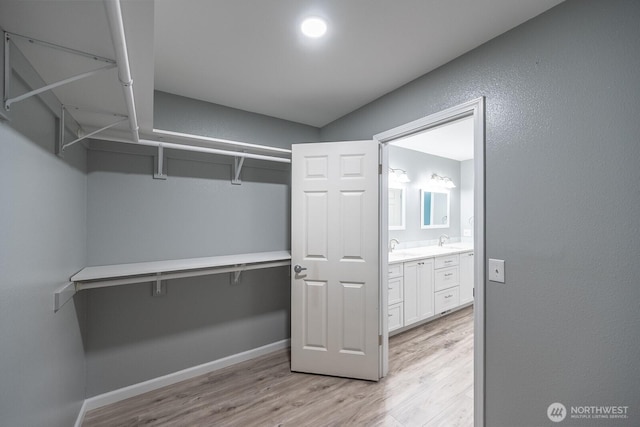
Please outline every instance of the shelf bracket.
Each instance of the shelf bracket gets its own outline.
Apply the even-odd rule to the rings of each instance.
[[[68,301],[72,299],[76,292],[75,282],[69,282],[57,289],[54,294],[54,312],[58,312]]]
[[[239,269],[234,271],[233,271],[231,275],[231,282],[234,286],[240,283],[241,275],[244,270],[245,264],[241,264],[243,265],[237,265],[235,266]]]
[[[160,273],[156,273],[156,279],[152,284],[152,296],[156,297],[165,296],[167,292],[167,286],[166,281],[162,281],[162,274]]]
[[[161,142],[158,146],[157,153],[154,157],[155,168],[153,177],[154,179],[167,180],[167,175],[165,170],[166,158],[164,152],[164,147]]]
[[[58,87],[96,74],[103,71],[117,67],[117,63],[113,60],[88,53],[31,38],[8,32],[4,32],[4,57],[5,63],[3,104],[6,111],[10,110],[11,104],[21,101],[30,97]],[[11,84],[10,51],[10,43],[12,37],[25,39],[30,43],[90,58],[97,61],[105,62],[107,64],[96,69],[75,75],[59,81],[46,85],[13,98],[9,98]]]
[[[231,183],[234,185],[241,185],[242,181],[240,177],[245,157],[234,157],[234,161],[232,179]]]
[[[62,145],[61,152],[62,152],[69,147],[74,144],[92,136],[107,129],[114,127],[128,120],[127,116],[118,120],[99,129],[93,131],[85,135],[81,128],[79,131],[79,137],[72,141],[68,143]]]

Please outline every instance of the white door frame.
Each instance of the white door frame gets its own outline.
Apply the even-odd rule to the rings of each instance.
[[[386,281],[388,274],[388,215],[386,201],[388,197],[388,143],[393,140],[450,122],[460,118],[472,116],[474,124],[474,246],[475,255],[474,276],[475,290],[474,313],[474,427],[484,427],[485,341],[485,98],[481,97],[470,101],[402,125],[373,136],[380,144],[380,159],[382,171],[380,177],[380,295],[380,328],[383,339],[383,345],[381,349],[381,377],[386,376],[388,369],[388,350],[387,305],[388,295]]]

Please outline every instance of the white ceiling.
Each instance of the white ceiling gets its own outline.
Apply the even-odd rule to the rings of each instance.
[[[561,2],[554,0],[319,0],[122,0],[122,9],[133,78],[138,119],[143,132],[153,129],[153,89],[320,127],[405,84]],[[103,3],[97,0],[64,0],[46,1],[0,0],[0,26],[5,30],[111,58],[114,52]],[[63,103],[87,106],[126,115],[121,87],[114,69],[53,91]],[[22,42],[23,53],[47,83],[85,71],[94,65],[65,54],[58,55]],[[299,21],[308,14],[321,15],[329,21],[328,36],[322,40],[305,40],[298,32]],[[114,118],[71,112],[89,130],[108,124]],[[127,124],[116,128],[125,136]]]
[[[464,161],[474,158],[473,129],[473,117],[467,117],[433,128],[392,141],[392,145],[458,161]]]
[[[254,0],[155,0],[155,87],[159,90],[320,127],[407,83],[558,4],[560,0]],[[320,40],[306,40],[299,34],[298,27],[302,17],[317,15],[327,18],[329,25],[327,38]]]

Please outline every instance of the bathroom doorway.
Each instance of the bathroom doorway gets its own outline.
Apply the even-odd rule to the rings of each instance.
[[[380,327],[382,338],[382,377],[388,372],[389,336],[404,332],[473,304],[474,343],[473,358],[474,419],[480,427],[483,419],[484,357],[484,125],[484,97],[414,121],[374,136],[381,144],[380,212],[381,288]],[[467,274],[472,282],[471,291],[461,285],[439,291],[438,284],[433,288],[439,272],[458,279],[460,274]],[[408,285],[406,292],[396,291],[406,281],[413,284],[424,279],[433,290],[428,297]],[[456,267],[448,270],[436,264],[449,255]],[[428,268],[428,273],[415,273],[415,268]],[[412,276],[403,278],[403,265],[407,274]],[[419,298],[421,302],[416,304],[413,298]]]

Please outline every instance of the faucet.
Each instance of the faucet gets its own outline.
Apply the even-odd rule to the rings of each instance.
[[[389,245],[389,252],[393,252],[393,251],[398,244],[401,243],[396,239],[394,238],[390,240]]]
[[[449,236],[445,234],[441,234],[439,237],[438,242],[438,246],[442,247],[445,241],[445,239],[448,240],[449,238]]]

